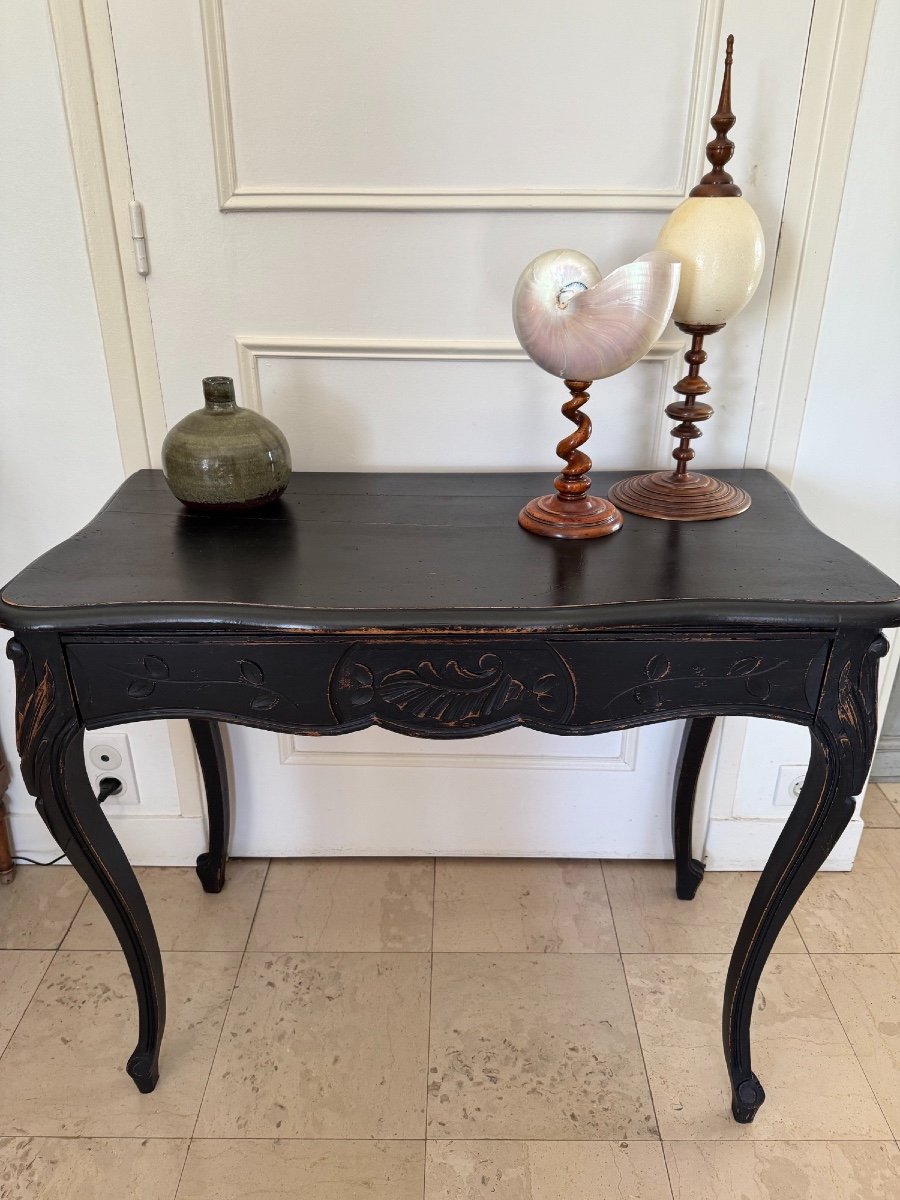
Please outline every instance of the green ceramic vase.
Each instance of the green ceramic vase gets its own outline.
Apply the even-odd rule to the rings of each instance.
[[[187,508],[205,511],[227,511],[254,508],[273,502],[283,493],[290,479],[291,462],[288,444],[278,427],[262,415],[236,405],[233,379],[226,377],[211,377],[203,380],[204,407],[188,415],[168,432],[162,447],[162,464],[165,477],[173,493]]]

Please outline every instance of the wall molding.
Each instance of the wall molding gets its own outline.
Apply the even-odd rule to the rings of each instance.
[[[145,281],[128,267],[122,246],[132,253],[127,202],[132,196],[132,182],[106,4],[93,0],[49,0],[49,9],[73,161],[123,467],[126,474],[153,464],[166,431]]]
[[[49,0],[49,10],[76,180],[124,474],[157,465],[167,427],[161,390],[146,280],[135,272],[128,204],[133,197],[132,180],[107,0]],[[184,814],[201,812],[200,775],[187,722],[168,721],[168,729],[179,796]]]
[[[131,865],[174,866],[193,866],[198,854],[207,848],[207,835],[204,821],[199,817],[140,814],[139,805],[133,815],[110,815],[110,824]],[[12,812],[10,816],[16,853],[41,860],[53,859],[60,853],[60,849],[37,814],[33,812]]]
[[[396,188],[383,189],[298,187],[287,185],[242,185],[239,179],[234,134],[223,7],[223,0],[200,0],[213,147],[220,209],[224,211],[284,210],[397,210],[406,211],[493,210],[671,211],[684,199],[698,172],[708,134],[710,105],[716,80],[724,0],[701,0],[693,55],[687,123],[683,132],[683,154],[678,183],[673,188],[649,189],[610,188],[590,189],[488,189],[475,186],[454,189]]]
[[[635,771],[636,766],[639,729],[622,730],[618,755],[605,756],[569,755],[549,756],[536,753],[492,754],[455,753],[450,751],[427,753],[396,751],[359,751],[352,748],[327,750],[306,748],[294,734],[279,734],[279,755],[281,765],[398,768],[436,768],[457,770],[461,768],[524,770]]]
[[[764,337],[745,455],[745,465],[766,467],[791,488],[793,484],[828,283],[877,0],[815,0],[783,212]],[[879,672],[879,729],[887,696],[900,664],[900,638],[896,638]],[[732,718],[746,728],[748,718]]]
[[[791,487],[802,430],[808,390],[812,373],[864,73],[876,0],[815,0],[778,246],[763,344],[745,454],[745,466],[765,466]]]
[[[465,340],[410,338],[327,338],[281,335],[237,335],[235,341],[243,405],[261,412],[262,400],[258,361],[263,358],[346,360],[360,359],[369,360],[519,362],[528,361],[528,356],[516,340]],[[655,342],[641,362],[660,362],[669,364],[683,353],[685,343],[683,338]],[[660,394],[665,394],[668,371],[664,371]]]
[[[757,819],[713,818],[710,822],[706,846],[706,866],[709,871],[761,871],[767,863],[773,846],[784,825],[783,820],[761,818]],[[864,825],[864,817],[854,816],[819,871],[848,871],[852,869]]]
[[[871,776],[876,783],[882,780],[890,781],[900,777],[900,735],[883,735],[880,739],[876,748]]]
[[[875,0],[816,0],[770,303],[746,455],[747,466],[767,466],[790,483],[799,442],[863,72]],[[131,183],[106,0],[49,0],[51,17],[123,461],[128,471],[156,460],[165,428],[145,283],[131,272],[131,244],[126,215]],[[208,46],[217,18],[221,29],[221,0],[201,0],[207,50],[225,71],[209,95],[221,108],[212,113],[220,204],[223,209],[497,209],[670,210],[684,193],[613,192],[536,195],[480,194],[475,189],[456,194],[248,192],[239,189],[229,114],[226,45]],[[409,353],[409,342],[247,337],[237,339],[245,403],[259,393],[258,358],[267,354],[319,358],[416,358],[514,361],[525,357],[514,343],[414,343],[424,354]],[[199,818],[125,818],[134,841],[122,839],[133,862],[190,862],[202,844]],[[692,83],[690,132],[697,139],[684,181],[693,181],[701,164],[715,73],[723,2],[706,0],[697,36],[705,51]],[[726,813],[727,739],[723,735],[709,848],[712,868],[747,867],[747,835],[768,836],[760,821],[731,821]],[[175,755],[183,812],[202,810],[197,771],[186,725],[169,723],[182,734],[182,750]],[[25,853],[57,852],[35,814],[13,814],[18,843]],[[899,637],[881,675],[883,691],[900,658]],[[668,445],[668,425],[660,404],[660,441]],[[744,719],[725,721],[726,734]],[[670,354],[683,352],[680,340]]]

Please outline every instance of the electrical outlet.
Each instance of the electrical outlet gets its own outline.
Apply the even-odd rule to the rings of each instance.
[[[140,796],[133,763],[128,735],[101,730],[95,732],[87,731],[84,736],[85,763],[92,788],[97,795],[101,779],[114,776],[122,782],[122,790],[108,797],[103,805],[107,810],[140,804]]]
[[[805,778],[808,767],[804,764],[798,765],[784,765],[780,767],[776,782],[773,800],[773,806],[777,808],[792,808],[798,797]]]

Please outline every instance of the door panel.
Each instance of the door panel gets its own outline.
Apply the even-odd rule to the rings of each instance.
[[[404,203],[482,207],[484,201],[527,208],[549,203],[596,206],[592,193],[619,208],[625,195],[667,200],[683,191],[696,131],[690,123],[707,120],[693,87],[703,84],[718,15],[717,5],[678,0],[652,5],[652,38],[629,7],[607,4],[600,12],[587,0],[557,6],[534,0],[510,8],[471,0],[431,4],[410,0],[363,6],[351,0],[269,0],[256,4],[203,0],[220,176],[231,173],[223,204],[231,207],[398,206]],[[605,96],[627,103],[642,134],[642,154],[634,154],[632,122],[605,122],[601,156],[584,151],[598,142],[597,106]],[[653,90],[635,87],[635,62],[655,84]],[[667,121],[658,121],[657,97],[666,96]]]
[[[812,1],[621,0],[529,0],[514,6],[463,0],[387,0],[371,5],[325,0],[109,0],[111,24],[135,195],[144,205],[151,269],[147,282],[167,421],[172,424],[200,403],[200,378],[221,373],[238,375],[242,398],[285,428],[297,469],[540,469],[555,470],[554,443],[566,433],[560,385],[525,361],[511,332],[510,297],[520,269],[542,249],[571,245],[592,255],[604,273],[652,247],[661,224],[699,175],[725,32],[735,33],[736,177],[759,213],[771,251],[777,243]],[[549,736],[518,729],[473,746],[420,744],[374,729],[323,746],[247,729],[231,737],[240,797],[236,853],[408,852],[662,855],[669,852],[668,804],[679,729],[664,726],[552,748]],[[598,464],[622,469],[663,464],[672,445],[662,407],[680,368],[681,336],[670,330],[642,364],[594,388],[592,454]],[[750,307],[709,346],[714,417],[698,449],[710,465],[741,465],[751,419],[772,267]]]

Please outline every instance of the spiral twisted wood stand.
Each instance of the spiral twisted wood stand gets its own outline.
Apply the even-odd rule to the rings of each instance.
[[[590,397],[587,390],[591,382],[566,379],[565,384],[573,396],[562,407],[563,414],[577,426],[575,432],[558,443],[556,454],[566,461],[566,467],[554,480],[555,493],[538,497],[530,501],[520,512],[518,522],[527,531],[541,536],[572,539],[598,538],[614,533],[621,527],[623,518],[617,508],[605,499],[587,495],[592,483],[588,474],[592,466],[591,458],[579,449],[591,436],[592,426],[589,417],[581,409]]]

